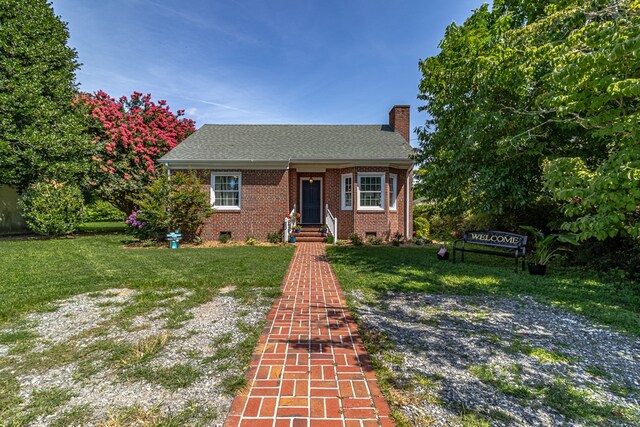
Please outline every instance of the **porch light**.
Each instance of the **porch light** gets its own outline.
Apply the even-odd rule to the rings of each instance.
[[[313,184],[313,178],[312,176],[309,180],[309,184]]]

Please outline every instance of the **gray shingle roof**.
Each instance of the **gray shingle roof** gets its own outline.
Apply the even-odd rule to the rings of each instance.
[[[408,160],[413,151],[398,132],[393,131],[388,125],[216,125],[206,124],[160,159],[160,162],[201,161],[298,161],[321,160],[331,161],[348,160]]]

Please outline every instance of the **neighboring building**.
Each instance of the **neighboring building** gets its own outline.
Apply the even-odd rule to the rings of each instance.
[[[244,240],[248,235],[263,240],[270,232],[282,232],[286,217],[293,209],[300,214],[300,221],[304,226],[330,223],[332,216],[337,218],[337,238],[346,239],[353,231],[364,237],[371,235],[387,239],[397,231],[410,238],[412,234],[412,149],[409,144],[410,128],[409,105],[395,105],[389,113],[389,124],[377,125],[205,125],[159,160],[171,170],[197,170],[216,212],[205,224],[202,235],[205,240],[217,240],[220,234],[230,232],[233,240]]]
[[[16,191],[8,186],[0,185],[0,235],[18,234],[27,232],[27,228],[18,208],[18,202],[20,197]]]

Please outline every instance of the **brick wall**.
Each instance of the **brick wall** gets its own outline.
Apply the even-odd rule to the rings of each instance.
[[[341,169],[329,169],[323,174],[298,174],[302,176],[324,176],[323,187],[324,204],[328,203],[330,209],[338,220],[339,239],[346,239],[354,231],[364,237],[366,232],[375,232],[377,236],[387,240],[397,231],[411,239],[412,234],[411,229],[412,216],[409,219],[409,230],[406,230],[405,214],[406,208],[406,196],[405,192],[407,171],[396,169],[380,167],[353,167]],[[385,209],[378,211],[357,210],[357,172],[385,172]],[[341,175],[349,173],[353,174],[354,196],[354,205],[352,210],[341,210]],[[388,205],[390,188],[389,183],[389,173],[397,175],[397,193],[396,210],[389,210]],[[296,174],[292,170],[292,175]]]
[[[354,231],[364,237],[366,232],[375,232],[378,237],[388,239],[397,231],[410,238],[412,234],[411,199],[409,213],[409,227],[407,231],[405,219],[407,174],[411,171],[380,167],[353,167],[341,169],[328,169],[323,173],[298,173],[295,169],[287,170],[231,170],[214,172],[242,172],[242,203],[240,211],[230,211],[216,210],[213,216],[204,223],[202,234],[204,240],[217,240],[221,231],[231,231],[233,240],[245,240],[249,235],[259,240],[265,240],[268,232],[282,232],[284,216],[292,209],[294,204],[300,209],[299,190],[300,177],[321,177],[323,181],[323,216],[326,203],[337,218],[339,227],[339,239],[346,239]],[[378,211],[357,210],[357,176],[358,172],[385,172],[385,209]],[[354,205],[352,210],[341,210],[341,175],[348,173],[353,173],[354,196]],[[390,187],[389,180],[389,173],[397,175],[397,207],[395,211],[388,208]],[[211,186],[211,170],[199,170],[198,173],[204,190],[210,195]]]
[[[205,222],[202,232],[202,239],[207,240],[217,240],[221,231],[230,231],[232,235],[232,240],[245,240],[249,235],[259,240],[266,240],[267,234],[273,232],[282,232],[285,214],[289,212],[288,204],[289,170],[230,170],[228,171],[215,171],[215,173],[234,172],[240,172],[242,177],[241,199],[241,209],[237,211],[227,211],[216,209],[212,217]],[[211,170],[201,170],[197,172],[201,180],[203,188],[210,196],[211,184]]]

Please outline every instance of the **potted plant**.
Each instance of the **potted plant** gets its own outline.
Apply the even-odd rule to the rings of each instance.
[[[294,233],[300,233],[301,229],[301,226],[300,225],[296,225],[294,228]]]
[[[325,234],[327,234],[328,230],[328,228],[327,224],[323,224],[321,227],[321,232]]]
[[[289,243],[296,243],[296,236],[290,236],[289,239]]]
[[[563,251],[567,251],[567,248],[560,246],[562,244],[568,244],[577,245],[577,241],[575,235],[571,234],[550,234],[545,236],[540,230],[530,226],[519,227],[533,234],[535,238],[535,249],[532,256],[532,260],[528,264],[529,273],[533,275],[546,275],[546,266],[549,261]]]

